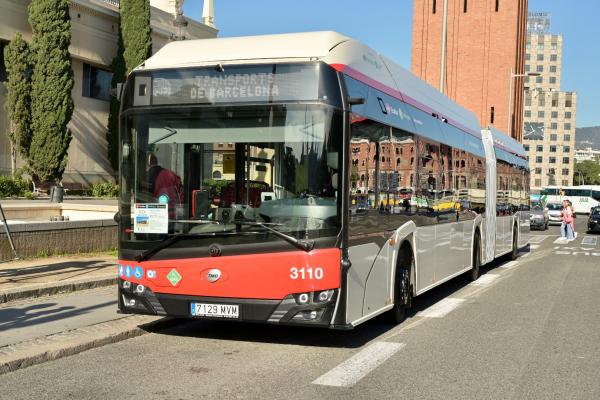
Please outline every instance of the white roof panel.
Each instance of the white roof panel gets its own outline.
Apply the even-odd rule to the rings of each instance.
[[[176,41],[167,44],[138,68],[143,70],[200,66],[218,63],[258,63],[267,60],[285,60],[292,61],[309,60],[326,56],[332,48],[342,42],[350,39],[336,32],[325,31],[323,32],[314,32],[238,37]]]

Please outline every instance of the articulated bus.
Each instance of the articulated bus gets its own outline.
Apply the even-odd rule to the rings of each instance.
[[[528,243],[529,171],[522,145],[493,129],[481,130],[477,118],[407,71],[357,41],[334,32],[307,33],[170,42],[130,74],[121,92],[120,136],[119,305],[120,312],[350,329],[384,312],[394,321],[401,322],[415,297],[463,273],[476,280],[481,265],[507,253],[516,258],[518,248]]]
[[[569,200],[573,205],[575,212],[589,214],[591,209],[592,208],[600,205],[600,185],[584,185],[580,186],[567,186],[563,187],[555,186],[544,186],[540,192],[540,198],[544,200],[547,203],[553,202],[560,203],[564,200]]]

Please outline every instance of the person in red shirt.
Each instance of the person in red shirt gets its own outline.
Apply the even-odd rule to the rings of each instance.
[[[172,171],[162,167],[158,164],[156,156],[152,153],[149,153],[147,157],[147,168],[149,183],[149,188],[152,195],[158,200],[162,194],[168,196],[169,217],[174,219],[176,214],[176,209],[178,205],[182,204],[184,199],[182,182],[179,176]]]

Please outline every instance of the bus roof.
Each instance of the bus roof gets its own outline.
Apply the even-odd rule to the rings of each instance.
[[[479,121],[475,114],[451,100],[438,90],[389,59],[363,44],[349,37],[333,31],[312,32],[191,40],[170,42],[135,70],[141,71],[177,68],[212,66],[217,64],[236,65],[322,61],[336,69],[360,81],[442,120],[477,138],[482,138]],[[525,154],[520,143],[493,129],[495,146],[524,158]]]

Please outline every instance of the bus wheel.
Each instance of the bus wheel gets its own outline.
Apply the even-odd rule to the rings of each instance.
[[[478,230],[475,235],[473,246],[473,255],[472,260],[473,264],[468,276],[471,281],[477,280],[480,274],[481,258],[481,244],[480,235]]]
[[[516,225],[513,229],[512,245],[512,249],[510,255],[510,259],[512,260],[516,260],[518,256],[518,245],[517,230]]]
[[[412,285],[410,281],[411,273],[414,269],[414,259],[412,255],[412,251],[407,247],[403,247],[399,256],[397,267],[394,291],[394,306],[388,313],[388,318],[391,323],[398,324],[402,322],[406,319],[408,309],[410,309],[412,304]]]

